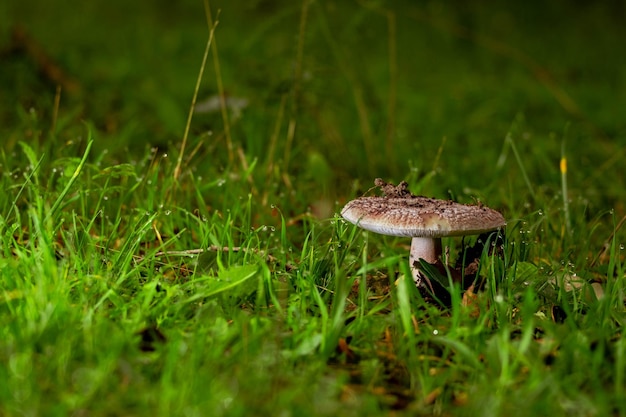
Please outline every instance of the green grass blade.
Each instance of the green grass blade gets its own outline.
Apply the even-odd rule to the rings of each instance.
[[[57,198],[50,210],[46,218],[47,219],[53,216],[60,208],[65,198],[68,194],[73,185],[79,176],[86,162],[90,152],[93,142],[91,138],[91,131],[89,131],[89,134],[87,146],[82,158],[60,195]]]

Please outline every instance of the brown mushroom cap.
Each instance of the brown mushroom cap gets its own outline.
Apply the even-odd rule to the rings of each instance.
[[[441,200],[412,195],[403,198],[391,197],[362,197],[348,202],[341,213],[344,218],[366,230],[382,234],[395,236],[439,238],[449,236],[456,236],[478,234],[500,228],[506,225],[505,219],[499,212],[481,205],[466,205],[446,200]]]

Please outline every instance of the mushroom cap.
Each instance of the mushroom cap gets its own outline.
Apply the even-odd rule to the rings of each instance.
[[[347,220],[366,230],[382,234],[394,236],[439,238],[449,236],[456,236],[478,234],[506,226],[505,218],[498,212],[482,205],[466,205],[447,200],[442,200],[418,196],[410,196],[401,198],[391,197],[362,197],[348,202],[341,212],[342,216]]]

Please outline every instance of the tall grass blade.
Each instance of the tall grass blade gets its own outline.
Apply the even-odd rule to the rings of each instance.
[[[215,30],[219,22],[216,20],[210,31],[208,39],[205,48],[202,61],[197,79],[187,120],[179,154],[173,177],[176,182],[180,175],[181,168],[184,155],[188,138],[191,122],[193,115],[201,82],[208,57],[208,55],[213,39]]]
[[[49,212],[46,218],[47,219],[53,216],[60,208],[65,198],[68,194],[71,188],[77,179],[83,168],[85,164],[91,149],[93,142],[91,138],[91,129],[89,133],[87,146],[83,156],[77,167],[75,168],[74,172],[67,183],[65,187],[54,203]]]
[[[533,200],[536,200],[536,195],[533,188],[532,184],[527,173],[522,160],[519,153],[513,140],[512,133],[508,132],[505,140],[509,145],[514,155],[523,177],[525,183]]]
[[[566,228],[568,235],[572,235],[571,219],[569,207],[568,187],[567,180],[567,167],[566,144],[566,136],[565,133],[562,141],[561,152],[560,167],[561,179],[562,193],[563,203],[563,207],[565,218]],[[565,129],[567,133],[567,125]]]

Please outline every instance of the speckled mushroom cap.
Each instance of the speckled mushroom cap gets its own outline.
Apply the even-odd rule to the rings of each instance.
[[[500,228],[506,225],[505,219],[499,212],[481,205],[466,205],[446,200],[441,200],[418,196],[414,196],[410,194],[402,197],[362,197],[348,202],[341,213],[345,219],[367,230],[382,234],[394,236],[442,238],[443,237],[478,234]]]

